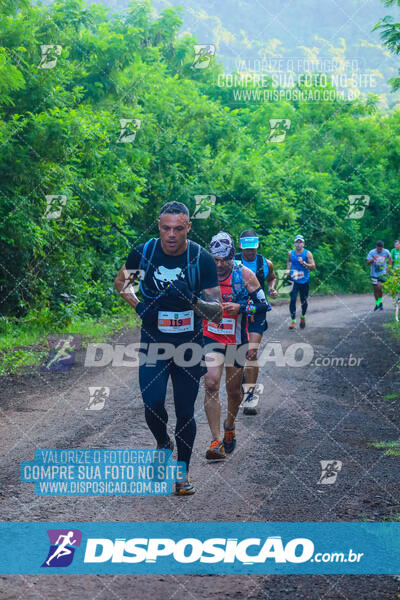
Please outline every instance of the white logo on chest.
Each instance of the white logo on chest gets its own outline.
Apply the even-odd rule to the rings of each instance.
[[[169,269],[163,266],[159,266],[154,272],[153,276],[153,280],[158,290],[161,290],[166,288],[168,284],[175,280],[179,279],[182,274],[182,270],[179,266],[173,269]]]

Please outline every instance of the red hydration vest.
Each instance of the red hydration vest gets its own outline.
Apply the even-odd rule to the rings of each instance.
[[[230,315],[224,311],[221,322],[218,324],[203,319],[203,335],[225,345],[235,345],[248,343],[247,315],[242,313],[234,315]],[[219,282],[223,302],[235,302],[235,296],[231,284],[232,272],[227,278]]]

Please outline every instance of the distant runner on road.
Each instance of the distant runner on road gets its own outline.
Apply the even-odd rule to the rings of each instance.
[[[304,329],[306,325],[305,316],[308,305],[309,286],[310,272],[316,268],[312,253],[304,248],[305,243],[303,235],[296,235],[294,242],[295,249],[289,251],[288,255],[286,271],[286,276],[290,278],[293,282],[293,287],[290,293],[290,304],[289,308],[291,317],[291,322],[289,329],[293,330],[296,326],[296,303],[298,293],[300,294],[300,298],[302,310],[300,321],[300,328]]]
[[[215,260],[223,303],[223,317],[220,323],[216,324],[209,320],[203,320],[204,350],[207,373],[205,377],[206,391],[204,405],[212,436],[211,444],[206,453],[206,459],[210,461],[221,461],[236,448],[235,420],[243,397],[241,385],[244,365],[247,359],[253,360],[258,348],[248,347],[247,315],[251,313],[259,327],[263,327],[267,305],[264,293],[255,274],[249,269],[234,262],[235,249],[232,237],[227,232],[220,232],[211,239],[210,250]],[[221,442],[220,429],[221,406],[219,399],[220,383],[225,363],[226,387],[228,399],[227,414],[224,423],[224,436]],[[252,305],[247,304],[250,297]],[[242,355],[238,361],[238,354]]]
[[[241,264],[252,271],[256,276],[263,291],[265,292],[265,282],[268,286],[268,292],[272,299],[278,296],[276,289],[276,278],[272,261],[267,259],[257,252],[259,245],[259,238],[257,234],[254,230],[245,230],[240,235],[240,242],[241,252],[234,255],[237,264]],[[254,396],[254,392],[258,377],[259,371],[257,360],[257,356],[263,333],[268,327],[266,318],[264,323],[258,323],[249,315],[248,329],[250,346],[256,350],[250,355],[255,357],[246,363],[245,374],[244,378],[246,389],[243,401],[243,410],[244,414],[252,415],[257,414],[258,395]]]
[[[373,286],[373,291],[376,304],[373,311],[379,310],[383,310],[383,300],[382,298],[383,294],[382,285],[387,277],[387,266],[392,264],[393,260],[390,251],[384,248],[384,242],[380,240],[376,242],[376,248],[372,249],[367,256],[367,265],[371,265],[370,272],[371,282]]]
[[[188,472],[196,430],[194,415],[194,405],[198,392],[200,379],[205,370],[202,364],[202,318],[208,318],[219,324],[222,316],[221,298],[214,258],[204,248],[186,238],[191,226],[188,208],[180,202],[169,202],[161,208],[158,223],[160,237],[152,239],[133,248],[115,280],[115,288],[136,311],[142,320],[141,343],[145,348],[149,347],[146,361],[141,362],[139,369],[139,383],[144,403],[146,423],[156,439],[158,449],[173,449],[173,443],[167,432],[168,415],[165,408],[165,400],[168,380],[171,375],[176,416],[175,436],[179,461],[185,462]],[[183,366],[178,357],[178,351],[171,357],[163,359],[158,353],[150,359],[150,347],[161,342],[174,345],[176,350],[182,345],[186,346],[185,360],[190,361],[196,349],[200,351],[199,360],[190,366]],[[139,301],[131,285],[129,272],[141,272],[140,288],[145,300]],[[195,490],[188,477],[185,482],[176,482],[174,492],[178,495],[194,494]]]

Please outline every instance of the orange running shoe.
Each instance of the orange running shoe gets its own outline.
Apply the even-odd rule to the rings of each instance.
[[[221,461],[226,459],[226,455],[223,443],[218,439],[214,439],[211,443],[209,448],[207,451],[205,456],[208,461],[212,462],[216,462]]]

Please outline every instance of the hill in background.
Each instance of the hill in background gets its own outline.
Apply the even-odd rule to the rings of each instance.
[[[381,95],[381,108],[392,108],[399,100],[399,94],[392,94],[387,81],[397,74],[397,61],[381,44],[378,32],[371,31],[376,23],[386,15],[398,16],[399,11],[386,8],[380,0],[326,0],[322,3],[318,0],[209,0],[203,3],[196,0],[154,0],[153,4],[157,12],[175,6],[182,7],[183,26],[180,34],[191,33],[201,44],[215,44],[218,58],[223,62],[226,72],[250,70],[261,71],[266,70],[278,71],[271,59],[284,59],[278,70],[284,74],[295,65],[295,72],[300,73],[308,67],[301,62],[305,59],[312,71],[319,71],[318,60],[324,61],[321,70],[330,74],[357,70],[359,74],[368,73],[374,78],[356,83],[362,93],[372,92]],[[116,11],[128,7],[129,0],[104,0],[104,4]]]

